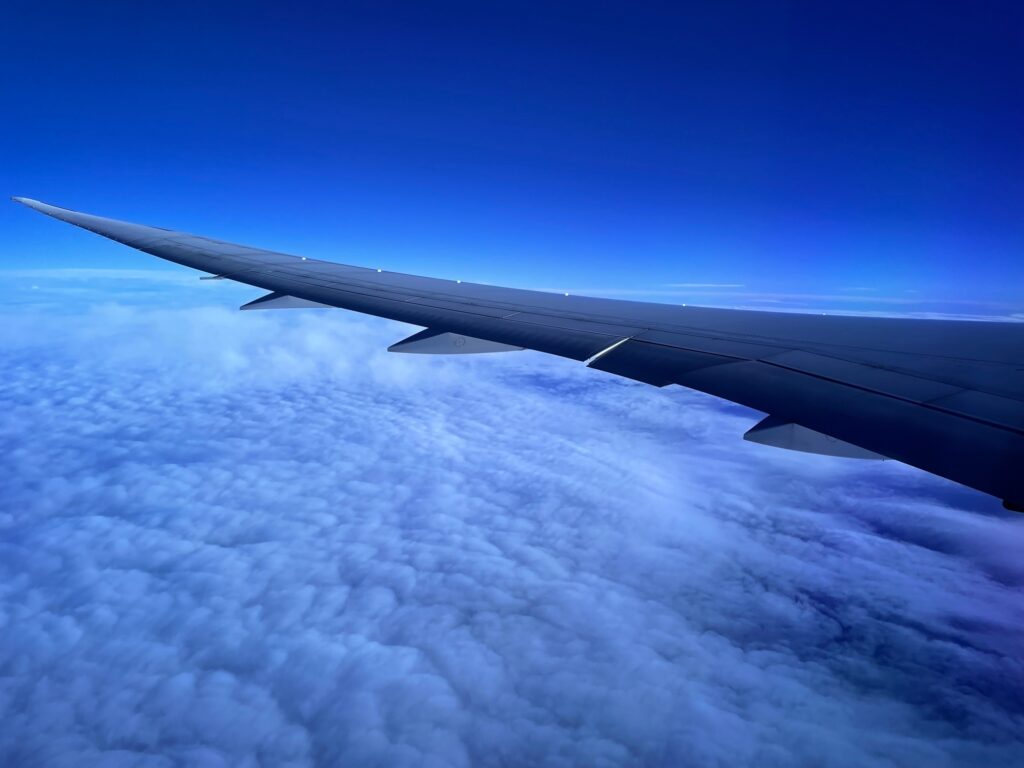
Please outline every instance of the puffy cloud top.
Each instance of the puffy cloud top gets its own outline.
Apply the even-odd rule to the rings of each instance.
[[[530,353],[450,359],[389,355],[384,347],[411,329],[335,311],[240,313],[209,306],[227,294],[149,284],[136,275],[114,304],[56,301],[57,291],[1,317],[0,494],[0,764],[14,766],[429,765],[1024,765],[1024,624],[1021,522],[981,497],[892,462],[864,464],[776,451],[739,440],[757,414],[684,390],[657,390]],[[65,298],[87,289],[64,281]],[[151,307],[154,291],[173,308]]]

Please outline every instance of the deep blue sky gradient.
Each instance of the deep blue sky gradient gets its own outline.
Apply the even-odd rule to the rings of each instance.
[[[538,353],[466,356],[392,355],[385,350],[413,328],[345,311],[235,312],[259,291],[161,262],[11,204],[0,204],[0,766],[423,765],[723,765],[930,768],[1024,765],[1024,522],[989,498],[897,462],[859,462],[774,449],[740,439],[761,415],[681,387],[658,389]],[[836,16],[831,3],[714,5],[714,12],[596,5],[324,6],[57,5],[18,2],[0,16],[0,189],[66,206],[327,258],[469,279],[713,304],[1024,315],[1022,304],[1021,12],[1006,4],[863,4]]]
[[[864,307],[933,301],[990,304],[994,313],[1021,311],[1024,280],[1024,7],[1017,2],[964,3],[769,3],[645,4],[404,3],[278,4],[18,3],[5,9],[0,31],[5,73],[0,83],[0,173],[5,191],[84,210],[296,252],[388,268],[536,287],[661,295],[665,300],[700,301],[709,291],[692,283],[728,284],[743,295],[865,296]],[[1,267],[165,267],[6,204],[0,207]]]

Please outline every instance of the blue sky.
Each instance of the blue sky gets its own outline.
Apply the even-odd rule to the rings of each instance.
[[[984,10],[942,3],[724,3],[695,7],[678,4],[548,4],[442,3],[248,4],[245,11],[219,4],[21,3],[7,9],[0,37],[8,74],[0,88],[8,116],[0,127],[0,173],[8,192],[109,215],[318,256],[525,286],[635,292],[695,303],[717,300],[689,284],[724,284],[740,304],[760,295],[847,296],[838,306],[873,309],[907,301],[909,310],[1018,311],[1024,271],[1024,201],[1020,61],[1024,11],[1014,2],[986,2]],[[5,205],[0,212],[2,266],[159,267],[113,245],[95,242]]]
[[[928,766],[1024,765],[1023,521],[986,496],[895,462],[860,462],[776,450],[740,439],[762,415],[683,388],[657,389],[529,351],[455,359],[386,353],[412,327],[337,310],[234,311],[258,291],[177,268],[10,204],[0,205],[0,765],[160,768],[246,766]],[[7,191],[93,212],[321,257],[467,279],[695,303],[898,313],[1021,316],[1021,10],[993,1],[981,13],[965,4],[711,4],[703,9],[653,5],[295,5],[18,4],[4,10],[0,179]]]

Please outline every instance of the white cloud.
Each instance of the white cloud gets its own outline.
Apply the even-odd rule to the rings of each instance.
[[[853,463],[774,451],[739,439],[756,416],[693,392],[649,388],[531,353],[447,359],[392,355],[382,350],[409,328],[334,311],[242,313],[201,304],[223,295],[203,293],[176,309],[112,304],[5,315],[0,346],[5,371],[0,397],[0,763],[14,765],[606,764],[1009,765],[1024,759],[1020,525],[984,499],[894,463]]]

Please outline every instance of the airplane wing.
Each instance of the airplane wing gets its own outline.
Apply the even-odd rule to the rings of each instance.
[[[344,308],[417,325],[426,329],[391,347],[393,351],[432,353],[487,352],[526,348],[581,361],[590,367],[657,386],[678,384],[727,399],[768,414],[745,438],[769,445],[830,455],[895,459],[1002,499],[1007,508],[1020,510],[1024,504],[1024,323],[876,318],[714,309],[574,296],[415,276],[287,255],[198,236],[81,213],[22,198],[12,198],[36,210],[160,258],[270,291],[242,309],[324,306]]]

